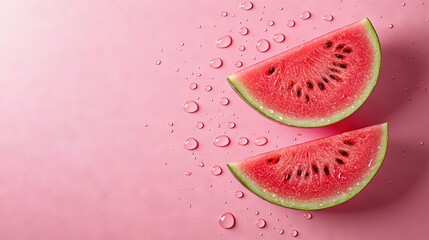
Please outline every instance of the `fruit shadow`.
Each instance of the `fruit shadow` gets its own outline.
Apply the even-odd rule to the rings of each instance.
[[[371,210],[372,209],[385,207],[407,195],[406,193],[413,190],[413,186],[421,180],[422,176],[426,175],[425,170],[427,169],[429,153],[426,147],[412,143],[390,142],[388,148],[386,157],[379,171],[371,182],[357,195],[352,199],[335,207],[323,210],[321,211],[328,212],[339,213]]]
[[[321,129],[326,135],[333,135],[356,129],[389,121],[389,117],[396,111],[402,108],[408,101],[408,97],[410,97],[415,86],[419,86],[419,81],[423,79],[421,75],[422,70],[425,66],[419,56],[412,58],[410,54],[413,50],[392,46],[383,46],[382,63],[378,81],[372,93],[366,101],[357,111],[347,118],[339,122]]]

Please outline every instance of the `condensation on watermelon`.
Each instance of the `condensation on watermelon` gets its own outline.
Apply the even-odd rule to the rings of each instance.
[[[330,207],[341,203],[351,198],[361,191],[375,175],[382,163],[387,149],[388,135],[388,125],[382,124],[356,130],[333,136],[312,141],[254,156],[239,162],[227,164],[228,168],[243,185],[260,197],[275,204],[290,208],[312,210]]]
[[[228,81],[237,93],[250,105],[264,115],[283,124],[302,127],[317,127],[332,124],[348,116],[358,109],[369,96],[377,81],[381,62],[381,50],[377,35],[370,21],[366,18],[360,21],[332,32],[242,70],[228,77]]]

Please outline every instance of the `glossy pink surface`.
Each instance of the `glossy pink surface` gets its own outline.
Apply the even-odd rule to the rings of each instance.
[[[0,113],[0,239],[290,239],[289,231],[297,229],[299,239],[429,239],[429,204],[428,126],[429,74],[429,4],[428,0],[410,1],[283,1],[254,1],[252,10],[246,11],[239,9],[240,1],[83,1],[20,1],[0,2]],[[245,67],[332,30],[364,18],[369,17],[377,30],[382,45],[383,61],[379,82],[370,98],[356,113],[338,124],[318,129],[300,129],[280,125],[261,116],[242,101],[227,84],[225,77],[236,71],[235,61],[242,61]],[[242,187],[226,169],[224,164],[272,149],[379,123],[390,122],[390,143],[386,160],[379,173],[366,189],[354,199],[336,208],[312,212],[312,220],[304,218],[304,212],[282,208],[265,202]],[[233,212],[236,222],[232,229],[225,229],[218,225],[218,217],[224,212]],[[228,34],[234,38],[230,47],[222,49],[216,48],[216,39]],[[212,140],[219,135],[228,135],[232,142],[226,147],[215,147]],[[183,104],[191,98],[200,105],[196,113],[184,113]],[[256,42],[263,37],[270,42],[270,49],[263,54],[256,50]],[[197,150],[189,151],[182,146],[188,137],[196,138],[199,144]],[[209,61],[217,56],[224,61],[219,69],[209,67]],[[287,36],[283,43],[272,42],[273,35],[279,32]],[[217,176],[209,174],[213,165],[223,166],[223,173]],[[254,146],[254,140],[261,136],[269,138],[265,146]],[[237,145],[239,137],[248,137],[250,144],[243,146]],[[256,228],[255,221],[262,218],[266,221],[266,228]],[[238,33],[240,26],[248,26],[249,34],[243,36]],[[310,11],[311,17],[305,20],[298,18],[303,11]],[[224,106],[219,103],[221,97],[229,98],[229,104]],[[236,190],[244,191],[244,197],[238,198],[233,195]],[[322,17],[330,14],[334,17],[331,22],[324,21]],[[293,28],[286,26],[289,19],[296,20]],[[196,90],[188,89],[191,82],[199,84]],[[197,121],[204,122],[204,129],[196,128]],[[227,128],[229,121],[237,123],[234,129]],[[269,20],[276,22],[272,27],[265,23]],[[210,84],[213,89],[207,92],[203,89]],[[239,52],[239,45],[244,45],[246,49]],[[200,161],[204,162],[204,167],[196,166]],[[229,14],[221,17],[221,10]]]

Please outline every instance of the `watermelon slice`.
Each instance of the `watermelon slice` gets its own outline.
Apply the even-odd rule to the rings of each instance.
[[[376,84],[381,63],[381,51],[378,37],[369,19],[366,18],[360,21],[332,32],[261,62],[247,68],[228,77],[228,81],[235,91],[250,105],[264,115],[274,120],[284,124],[301,127],[317,127],[332,124],[348,116],[358,109],[368,97]]]
[[[246,187],[260,197],[275,204],[290,208],[312,210],[326,208],[345,202],[361,191],[372,179],[382,164],[387,149],[388,135],[388,125],[382,124],[356,130],[333,136],[312,141],[254,156],[239,162],[226,164],[235,177]]]

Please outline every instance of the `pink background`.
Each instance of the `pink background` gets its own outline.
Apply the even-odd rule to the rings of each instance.
[[[429,239],[428,137],[429,33],[429,4],[427,0],[405,1],[254,1],[254,8],[247,12],[238,8],[240,1],[86,1],[46,0],[42,1],[0,1],[0,14],[0,234],[0,239],[290,239],[289,230],[297,229],[299,239]],[[370,98],[356,113],[338,124],[318,129],[301,129],[280,125],[263,117],[245,104],[228,86],[225,77],[238,70],[234,65],[234,61],[243,61],[245,67],[332,30],[365,17],[371,19],[379,35],[382,46],[383,60],[379,82]],[[390,140],[388,154],[379,173],[366,189],[354,199],[335,208],[312,212],[314,218],[307,220],[302,216],[305,212],[287,209],[265,202],[244,189],[226,169],[225,164],[259,153],[309,140],[386,121],[390,124]],[[227,210],[236,215],[236,226],[228,231],[218,225],[218,216]],[[231,144],[223,149],[212,145],[213,138],[225,132],[231,139]],[[234,38],[230,48],[218,49],[215,45],[216,39],[228,33]],[[182,110],[183,103],[192,98],[201,106],[197,113],[189,114]],[[257,53],[255,45],[260,37],[271,41],[271,49],[265,53]],[[194,152],[183,149],[183,141],[194,136],[200,143]],[[213,57],[222,57],[224,64],[220,69],[211,69],[208,64]],[[224,172],[219,176],[210,175],[210,168],[216,164],[222,165]],[[254,146],[253,141],[260,136],[266,136],[270,142],[264,146]],[[272,35],[278,32],[285,34],[287,39],[282,43],[272,42]],[[267,220],[267,226],[262,229],[255,227],[255,221],[260,218]],[[249,146],[239,146],[236,141],[243,136],[250,139]],[[237,31],[242,25],[249,28],[250,34],[242,37]],[[298,17],[305,10],[311,11],[311,18],[304,21]],[[328,23],[320,18],[326,14],[333,14],[334,20]],[[220,97],[229,97],[230,105],[219,105]],[[233,195],[235,190],[242,190],[245,195],[241,200]],[[297,25],[292,28],[286,26],[287,19],[294,19]],[[234,129],[227,128],[229,120],[238,124]],[[202,130],[195,127],[197,121],[205,122]],[[196,90],[188,89],[191,82],[199,84]],[[212,85],[213,91],[204,92],[205,85]],[[267,19],[276,22],[272,27],[265,25]],[[228,11],[228,17],[221,17],[220,11]],[[237,48],[242,44],[247,48],[242,53]],[[278,228],[284,229],[286,234],[278,235]],[[195,166],[200,161],[204,161],[205,167]],[[193,172],[191,176],[184,175],[185,171]]]

